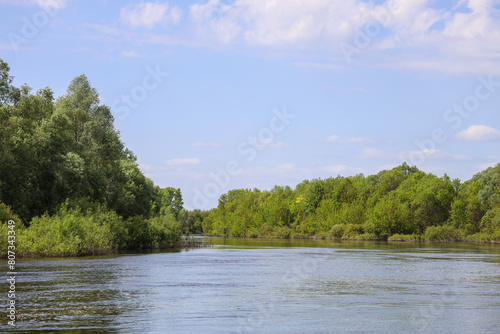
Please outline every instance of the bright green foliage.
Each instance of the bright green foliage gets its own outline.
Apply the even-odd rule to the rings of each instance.
[[[13,220],[16,224],[21,225],[23,226],[22,222],[18,216],[14,214],[10,207],[9,207],[3,203],[0,203],[0,224],[7,224],[9,220]]]
[[[388,238],[389,241],[421,241],[422,239],[423,238],[419,236],[414,234],[409,235],[395,234]]]
[[[120,249],[146,249],[169,248],[176,246],[181,240],[181,224],[171,214],[159,216],[147,219],[137,216],[124,220],[113,211],[102,205],[90,202],[86,198],[68,201],[63,204],[57,213],[51,216],[45,215],[32,219],[30,228],[18,230],[17,249],[20,255],[57,255],[61,256],[91,254],[101,254]]]
[[[180,214],[183,209],[183,201],[181,191],[182,190],[171,187],[167,187],[162,189],[158,187],[156,189],[156,199],[154,207],[156,213],[163,215],[170,213],[174,215],[176,219],[179,219]]]
[[[435,241],[460,241],[462,238],[459,231],[451,226],[432,226],[427,228],[424,235],[424,240]]]
[[[151,236],[149,240],[150,244],[147,248],[155,248],[153,249],[162,248],[169,248],[173,247],[179,243],[181,239],[182,229],[181,223],[173,216],[175,215],[169,213],[169,214],[151,218],[149,221],[150,234]]]
[[[485,241],[490,235],[492,241],[500,227],[500,207],[499,203],[500,167],[491,168],[477,175],[470,181],[462,185],[458,179],[452,180],[447,176],[440,178],[434,175],[425,173],[404,163],[396,168],[366,177],[361,175],[304,181],[293,190],[287,187],[276,187],[270,191],[251,190],[247,189],[232,190],[220,198],[218,207],[206,213],[201,225],[205,234],[214,235],[237,236],[311,237],[344,239],[439,240],[478,240]]]
[[[394,234],[406,234],[411,233],[414,229],[412,226],[412,213],[409,207],[409,204],[401,201],[396,194],[390,194],[379,201],[372,211],[371,220],[375,226],[375,230],[377,235],[384,238]]]
[[[30,227],[21,233],[17,239],[18,243],[17,249],[21,253],[43,255],[67,255],[96,254],[105,253],[112,249],[114,236],[111,229],[113,219],[119,220],[119,216],[106,215],[106,212],[102,210],[95,212],[83,212],[79,209],[74,209],[63,206],[59,212],[52,216],[45,215],[32,219]]]
[[[314,213],[316,209],[319,205],[324,194],[324,188],[322,183],[320,180],[316,180],[314,181],[308,185],[308,187],[306,195],[305,209],[306,213],[310,214]]]
[[[472,182],[469,182],[463,185],[461,190],[453,201],[450,213],[450,223],[456,228],[465,229],[469,234],[473,234],[479,232],[481,220],[486,212],[486,207],[481,202],[479,194],[483,187],[477,180]]]

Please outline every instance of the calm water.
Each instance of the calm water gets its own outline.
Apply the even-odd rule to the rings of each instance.
[[[42,331],[128,333],[420,333],[500,333],[500,246],[471,244],[433,244],[272,240],[203,238],[215,247],[168,253],[123,254],[106,257],[34,260],[18,261],[17,301],[18,311],[16,332]],[[4,307],[1,314],[0,332],[10,331]],[[6,304],[8,287],[4,280],[2,291]],[[7,263],[2,260],[2,275],[6,277]]]

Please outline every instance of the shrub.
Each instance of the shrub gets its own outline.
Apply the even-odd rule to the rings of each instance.
[[[370,221],[366,221],[366,222],[362,224],[362,226],[364,233],[373,234],[375,234],[376,230],[375,224],[374,223]]]
[[[364,240],[379,240],[379,238],[373,233],[363,233],[363,234],[357,236],[355,239]]]
[[[390,236],[388,239],[388,241],[421,241],[421,237],[417,235],[413,234],[397,234]]]
[[[258,235],[261,236],[271,236],[273,231],[273,227],[268,223],[267,222],[263,224],[258,228]]]
[[[92,214],[88,215],[84,214],[78,209],[68,209],[64,206],[57,214],[51,217],[47,215],[40,217],[35,217],[31,222],[30,227],[19,234],[18,243],[18,249],[20,253],[36,254],[41,255],[71,255],[98,254],[108,252],[114,249],[113,241],[114,236],[111,230],[109,221],[101,220],[100,214]]]
[[[11,210],[11,208],[3,203],[0,203],[0,224],[7,224],[9,220],[13,220],[16,224],[16,227],[23,226],[21,219]]]
[[[345,224],[344,234],[342,235],[342,239],[354,239],[359,237],[359,235],[363,233],[363,228],[361,225],[355,224],[347,224],[346,226]]]
[[[289,227],[285,226],[280,226],[282,227],[275,227],[273,232],[273,236],[275,237],[282,238],[290,238],[291,233],[291,229]]]
[[[123,222],[120,227],[120,232],[116,236],[116,242],[119,248],[124,249],[143,249],[148,247],[150,243],[151,236],[148,221],[138,216],[134,216],[136,217],[131,217],[124,221]]]
[[[180,222],[176,220],[172,214],[163,215],[149,219],[148,222],[150,233],[150,242],[149,246],[153,248],[157,248],[164,249],[173,247],[179,244],[181,240],[182,232],[182,227]]]
[[[14,231],[18,234],[23,232],[21,232],[25,227],[25,226],[19,217],[13,213],[9,206],[5,205],[4,203],[0,203],[0,235],[2,239],[2,244],[8,245],[7,242],[10,229],[9,228],[8,221],[11,220],[15,222],[15,226]],[[2,247],[0,250],[0,256],[7,256],[7,247]]]
[[[488,233],[484,232],[478,233],[472,235],[468,235],[466,239],[471,241],[482,242],[492,242],[496,243],[500,242],[500,229],[495,230]]]
[[[254,227],[253,227],[249,229],[246,234],[246,237],[252,238],[256,238],[260,235],[258,235],[258,230]]]
[[[337,225],[333,225],[329,232],[330,237],[332,238],[341,239],[344,233],[345,228],[346,230],[346,225],[344,224],[335,224]]]
[[[453,226],[429,226],[425,231],[424,235],[424,239],[432,241],[461,241],[460,231],[456,230]]]

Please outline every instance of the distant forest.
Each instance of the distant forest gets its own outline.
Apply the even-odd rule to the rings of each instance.
[[[296,237],[345,239],[458,241],[463,240],[487,242],[500,242],[500,163],[479,173],[463,184],[457,179],[452,180],[446,174],[441,178],[404,164],[393,169],[382,171],[375,175],[365,176],[361,174],[350,177],[340,177],[304,181],[294,188],[277,186],[269,191],[243,189],[230,191],[219,199],[218,207],[206,213],[200,223],[203,233],[210,235],[260,237]]]

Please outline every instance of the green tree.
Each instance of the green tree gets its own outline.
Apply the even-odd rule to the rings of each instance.
[[[4,60],[0,58],[0,108],[4,105],[16,104],[19,99],[20,92],[18,88],[14,87],[12,84],[14,78],[10,74],[10,68],[8,64]]]

